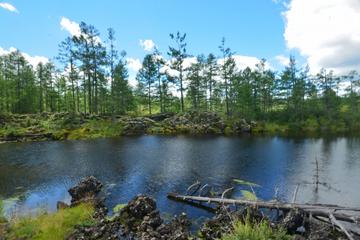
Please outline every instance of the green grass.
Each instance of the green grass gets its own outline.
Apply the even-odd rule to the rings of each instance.
[[[268,222],[264,220],[259,223],[253,223],[248,219],[244,222],[238,221],[234,224],[234,228],[233,232],[222,237],[221,240],[288,240],[292,239],[291,236],[287,235],[285,231],[281,229],[277,230],[276,229],[272,229]]]
[[[79,128],[68,130],[65,132],[67,136],[65,137],[68,139],[74,140],[81,139],[89,139],[100,138],[111,137],[120,136],[122,132],[124,127],[122,123],[112,123],[111,120],[92,120],[84,124]]]
[[[4,207],[3,200],[0,199],[0,223],[2,223],[6,222],[5,214],[4,211]]]
[[[93,223],[92,215],[94,211],[93,206],[86,204],[82,204],[72,208],[62,209],[54,213],[50,214],[46,213],[42,213],[35,217],[22,217],[15,219],[10,222],[10,229],[6,239],[12,240],[19,239],[23,239],[46,240],[50,239],[53,240],[62,240],[71,233],[76,225],[92,225]]]

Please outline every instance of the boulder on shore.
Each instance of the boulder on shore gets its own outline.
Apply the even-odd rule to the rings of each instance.
[[[185,214],[175,218],[166,224],[161,217],[156,205],[156,201],[152,198],[144,195],[139,195],[132,199],[116,216],[108,218],[102,204],[95,205],[94,219],[96,220],[95,225],[91,226],[78,226],[73,233],[68,236],[67,240],[92,239],[108,239],[112,240],[119,239],[141,239],[145,240],[156,239],[181,240],[189,239],[190,235],[188,228],[190,223]],[[100,191],[102,186],[101,182],[94,177],[89,177],[84,179],[76,186],[70,189],[69,192],[72,197],[72,205],[80,202],[89,201],[89,199],[97,199],[97,195]],[[99,201],[93,201],[96,203]]]
[[[71,201],[71,205],[76,204],[82,202],[84,202],[95,199],[97,195],[101,190],[103,185],[102,184],[102,183],[93,176],[92,176],[82,179],[79,184],[69,189],[68,191],[72,198]]]

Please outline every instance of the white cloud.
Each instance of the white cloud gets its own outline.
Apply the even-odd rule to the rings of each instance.
[[[14,6],[9,3],[4,2],[0,2],[0,7],[11,12],[19,13],[19,12]]]
[[[135,72],[139,71],[141,69],[142,65],[141,61],[140,60],[140,59],[131,58],[127,58],[126,61],[129,69]]]
[[[0,56],[9,54],[9,53],[17,51],[16,50],[16,48],[12,47],[9,48],[9,50],[6,50],[0,47]]]
[[[173,77],[177,77],[179,76],[179,72],[178,71],[173,69],[170,67],[172,63],[175,59],[170,59],[172,60],[167,60],[166,59],[165,64],[160,70],[161,73],[166,73]],[[189,68],[193,63],[197,63],[197,58],[195,57],[189,57],[185,58],[182,64],[182,67],[185,69]]]
[[[275,59],[280,65],[284,66],[288,66],[289,64],[289,57],[287,57],[283,55],[277,55],[275,58]]]
[[[30,55],[26,53],[22,53],[22,54],[27,61],[34,67],[36,67],[40,62],[44,64],[49,62],[49,59],[47,57],[41,56],[30,56]]]
[[[287,10],[283,14],[286,22],[284,36],[288,49],[298,49],[301,55],[307,58],[308,63],[312,72],[316,72],[322,67],[333,70],[337,73],[343,73],[353,69],[360,70],[360,38],[360,25],[356,23],[360,22],[360,1],[356,0],[292,0],[287,6]]]
[[[80,36],[81,33],[79,24],[65,17],[62,17],[60,22],[61,28],[62,30],[66,30],[67,31],[73,36]]]
[[[34,68],[41,62],[45,64],[45,63],[49,62],[49,59],[47,57],[41,56],[32,56],[26,53],[22,52],[21,53],[22,55]],[[0,56],[2,55],[6,55],[12,52],[18,51],[17,50],[17,49],[13,47],[10,47],[9,50],[4,49],[0,47]]]
[[[260,61],[261,60],[256,57],[240,55],[233,55],[236,65],[236,67],[238,70],[242,70],[246,68],[247,67],[254,69],[256,68],[256,63],[257,65]],[[267,61],[265,64],[265,68],[268,69],[272,68],[271,67],[269,63]],[[220,59],[222,58],[218,59],[218,64],[222,65],[224,61],[224,59]]]
[[[140,45],[144,50],[149,52],[153,50],[156,46],[154,42],[152,41],[154,40],[148,39],[146,40],[141,40],[139,41]]]
[[[194,64],[198,62],[196,57],[188,57],[186,58],[185,58],[182,65],[184,69],[188,68],[193,64]]]
[[[79,37],[81,34],[81,30],[80,25],[76,22],[69,19],[65,17],[62,17],[60,21],[61,29],[69,32],[71,36],[74,36]],[[98,37],[95,37],[95,41],[96,43],[100,43],[102,42],[100,37],[96,36]]]

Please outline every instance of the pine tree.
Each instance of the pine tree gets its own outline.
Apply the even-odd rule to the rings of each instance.
[[[137,75],[136,79],[143,84],[146,88],[145,92],[147,96],[148,113],[152,115],[152,99],[153,85],[158,78],[158,74],[157,69],[156,62],[153,54],[147,54],[144,58],[142,65],[142,67],[139,71]]]
[[[168,55],[169,55],[171,59],[171,63],[170,67],[178,73],[178,76],[175,77],[176,81],[174,82],[178,85],[180,93],[180,100],[181,112],[184,112],[184,94],[185,90],[184,79],[186,69],[185,69],[183,64],[185,59],[188,57],[186,50],[187,43],[185,42],[186,34],[182,34],[178,32],[174,35],[175,34],[170,34],[170,38],[175,41],[175,45],[176,46],[172,47],[170,45]]]
[[[235,68],[236,66],[231,49],[225,46],[225,38],[223,38],[220,46],[219,47],[220,50],[222,55],[222,62],[220,70],[221,72],[221,76],[224,84],[225,98],[225,104],[226,114],[229,118],[230,114],[230,107],[231,95],[230,97],[231,89],[231,80],[234,76]]]

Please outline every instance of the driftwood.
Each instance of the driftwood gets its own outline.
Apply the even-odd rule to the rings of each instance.
[[[186,194],[189,194],[189,192],[191,196],[192,195],[196,193],[200,188],[201,187],[201,183],[198,181],[196,181],[196,182],[188,187],[186,191]],[[191,190],[191,193],[190,192]]]
[[[349,238],[347,239],[353,240],[354,240],[354,239],[344,226],[338,221],[332,213],[330,213],[329,216],[330,221],[336,226],[340,228],[343,233]]]
[[[320,218],[318,217],[329,219],[329,222],[340,229],[350,240],[354,239],[349,232],[340,222],[341,221],[358,224],[360,221],[360,208],[356,208],[346,207],[330,204],[303,204],[295,203],[293,199],[296,199],[297,190],[296,189],[291,203],[275,201],[254,201],[239,199],[217,198],[196,196],[182,195],[175,193],[168,193],[168,198],[179,201],[189,203],[206,203],[210,204],[212,203],[226,205],[240,205],[249,207],[281,210],[287,212],[291,210],[298,209],[302,210],[305,213],[311,218]]]

